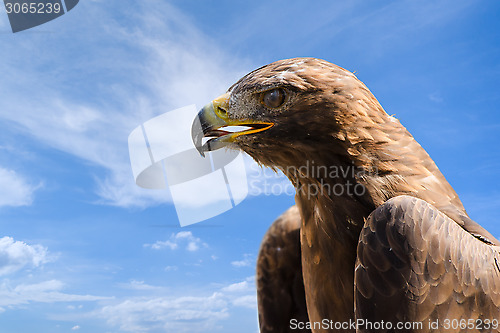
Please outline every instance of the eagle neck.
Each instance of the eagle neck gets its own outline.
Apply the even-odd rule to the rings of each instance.
[[[319,149],[314,152],[305,153],[301,154],[300,164],[290,164],[285,168],[280,168],[296,187],[296,200],[302,208],[302,216],[313,216],[314,223],[321,227],[330,239],[337,239],[341,242],[351,245],[356,244],[364,220],[375,207],[364,186],[359,179],[365,172],[350,161],[337,154],[322,154],[323,150]]]
[[[309,155],[308,174],[305,167],[289,176],[296,187],[296,202],[302,216],[301,237],[302,261],[306,290],[309,317],[312,322],[318,322],[326,318],[337,322],[354,319],[354,303],[352,287],[354,283],[355,250],[364,220],[372,210],[371,204],[366,205],[362,196],[357,196],[349,191],[354,191],[355,181],[353,174],[354,166],[349,163],[341,163],[341,159],[321,159],[319,155],[313,156]],[[326,299],[320,295],[332,295],[336,295],[335,299]],[[320,278],[325,276],[329,277],[328,284]],[[330,166],[326,170],[323,166]]]

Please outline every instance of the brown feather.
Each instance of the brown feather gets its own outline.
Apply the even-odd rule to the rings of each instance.
[[[260,332],[278,333],[291,332],[306,333],[311,331],[307,329],[301,330],[290,330],[290,320],[294,319],[303,322],[308,321],[301,265],[300,237],[299,233],[300,227],[300,216],[297,208],[293,206],[278,218],[272,225],[265,235],[261,245],[257,262],[257,283]]]

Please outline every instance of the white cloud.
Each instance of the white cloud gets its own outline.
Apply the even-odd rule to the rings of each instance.
[[[79,330],[81,327],[78,325],[76,325],[72,327],[71,330]]]
[[[71,294],[63,292],[65,286],[63,282],[55,279],[42,281],[35,283],[27,283],[13,284],[9,279],[4,279],[0,284],[0,312],[4,311],[6,307],[13,307],[28,304],[33,302],[46,303],[64,302],[87,301],[95,301],[109,299],[109,297],[104,297],[89,295],[83,295]],[[5,275],[12,274],[21,270],[40,267],[44,264],[51,261],[54,257],[50,255],[47,248],[38,244],[30,245],[20,241],[16,241],[10,237],[0,238],[0,275]]]
[[[221,289],[222,291],[233,292],[247,291],[250,289],[250,285],[249,281],[246,280],[241,282],[235,283]]]
[[[178,244],[167,240],[168,241],[158,241],[151,245],[149,244],[145,244],[145,246],[150,246],[152,249],[159,250],[167,247],[171,249],[172,250],[174,250],[178,248]]]
[[[249,260],[245,259],[244,260],[238,261],[232,261],[231,264],[236,267],[246,267],[251,265],[249,264],[251,264]]]
[[[167,271],[176,271],[178,270],[178,266],[172,265],[168,265],[170,266],[166,266],[164,270]]]
[[[199,248],[198,244],[195,242],[189,242],[187,248],[185,248],[189,251],[192,251],[193,252],[198,250]]]
[[[257,298],[255,282],[255,276],[250,276],[243,281],[231,284],[225,287],[220,290],[226,294],[231,304],[236,307],[240,307],[257,310]]]
[[[62,292],[64,285],[60,280],[50,280],[32,284],[20,284],[14,287],[11,286],[9,281],[4,280],[0,286],[0,307],[8,307],[17,306],[34,302],[45,303],[65,302],[86,301],[95,301],[109,299],[109,297],[104,297],[89,295],[83,295],[69,294]]]
[[[36,186],[32,185],[23,177],[14,171],[0,167],[0,207],[5,206],[24,206],[31,205],[33,201],[33,194],[41,185]]]
[[[157,295],[150,297],[130,298],[117,303],[104,306],[92,315],[106,319],[108,324],[124,331],[131,332],[165,331],[172,332],[204,332],[216,329],[221,325],[223,320],[229,317],[236,306],[256,311],[256,304],[255,281],[254,277],[249,277],[242,281],[228,285],[205,295],[189,296],[165,296]]]
[[[162,287],[154,286],[147,284],[143,281],[132,280],[128,283],[123,283],[118,285],[125,289],[138,290],[143,291],[156,290],[163,289]]]
[[[167,241],[158,241],[152,244],[144,244],[145,247],[151,247],[152,249],[159,250],[166,248],[168,248],[171,250],[176,250],[181,246],[185,246],[185,249],[188,251],[194,252],[198,250],[202,247],[206,249],[209,245],[201,241],[201,239],[194,236],[191,231],[183,231],[176,234],[174,232]]]
[[[257,295],[255,294],[253,295],[247,295],[235,298],[232,302],[233,306],[243,307],[253,309],[257,309]]]
[[[115,305],[110,305],[103,307],[98,315],[106,319],[110,325],[119,327],[121,330],[131,332],[146,332],[152,330],[162,329],[169,332],[203,332],[216,326],[217,322],[228,317],[228,303],[220,293],[214,293],[209,296],[188,296],[176,298],[168,297],[158,297],[146,299],[133,299],[127,300]]]
[[[253,263],[253,255],[251,254],[243,254],[244,258],[241,260],[233,261],[232,260],[231,265],[238,268],[243,267],[247,267],[252,265]]]
[[[15,287],[14,291],[20,294],[30,294],[28,293],[34,294],[41,291],[50,291],[59,290],[63,288],[63,284],[61,281],[57,280],[48,280],[50,281],[46,281],[35,284],[21,284]]]
[[[30,245],[20,241],[14,241],[14,239],[6,236],[0,239],[0,275],[5,275],[10,274],[25,268],[37,267],[49,261],[48,252],[46,248],[38,244]]]

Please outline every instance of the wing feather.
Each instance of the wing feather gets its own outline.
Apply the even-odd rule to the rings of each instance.
[[[428,325],[429,321],[460,320],[491,320],[500,318],[500,268],[497,264],[500,259],[499,247],[493,245],[479,239],[445,214],[423,200],[408,196],[399,196],[388,201],[375,210],[368,218],[361,233],[358,248],[357,268],[355,274],[355,310],[356,318],[379,322],[422,321],[423,327],[422,332],[433,331]],[[467,328],[461,331],[475,332],[480,330]],[[488,332],[500,332],[500,327],[493,328]],[[375,306],[383,301],[390,306]],[[386,267],[390,263],[396,263],[390,268]],[[436,331],[446,331],[442,326]],[[371,290],[367,284],[375,286]],[[372,290],[371,294],[365,291]]]
[[[263,239],[259,253],[257,264],[257,284],[260,333],[273,333],[296,332],[303,333],[310,332],[310,330],[291,329],[290,320],[294,319],[301,322],[307,322],[308,318],[306,306],[304,286],[302,275],[300,240],[300,214],[297,208],[293,206],[278,218],[270,227]]]

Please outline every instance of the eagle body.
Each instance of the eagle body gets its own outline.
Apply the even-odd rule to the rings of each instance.
[[[290,211],[275,222],[264,238],[259,255],[257,271],[259,314],[261,332],[297,332],[290,323],[307,322],[305,329],[314,332],[420,332],[475,331],[500,332],[500,265],[499,242],[488,232],[469,218],[458,196],[426,152],[397,119],[388,115],[365,85],[347,70],[322,60],[311,58],[297,58],[279,61],[262,67],[248,74],[232,86],[227,93],[200,112],[198,130],[204,137],[213,137],[200,150],[212,150],[224,147],[242,149],[261,164],[283,172],[296,187],[296,212]],[[249,126],[241,132],[227,132],[223,126]],[[296,236],[300,220],[300,246],[291,246]],[[295,299],[294,305],[280,307],[281,299]],[[303,285],[306,309],[298,296]],[[193,125],[194,142],[202,142]],[[288,277],[302,275],[302,284]],[[279,244],[288,244],[283,252]],[[344,325],[354,322],[359,325]]]

